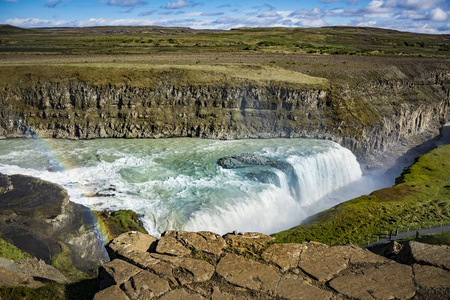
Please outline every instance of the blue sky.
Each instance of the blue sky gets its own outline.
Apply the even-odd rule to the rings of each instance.
[[[0,23],[24,27],[42,27],[120,25],[143,25],[180,26],[201,29],[227,29],[239,27],[262,27],[278,26],[301,27],[317,27],[333,25],[368,26],[423,33],[450,34],[450,0],[275,0],[256,1],[250,0],[239,1],[229,0],[207,1],[201,0],[55,0],[0,0]]]

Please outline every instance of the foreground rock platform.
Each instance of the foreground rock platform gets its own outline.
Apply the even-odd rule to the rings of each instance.
[[[415,257],[401,263],[379,256],[352,244],[333,246],[312,242],[297,244],[274,244],[272,237],[258,233],[227,234],[222,236],[209,232],[168,231],[159,239],[137,232],[124,233],[115,239],[107,246],[111,261],[99,268],[100,290],[95,296],[94,300],[113,299],[369,299],[426,299],[427,295],[448,295],[450,290],[450,272],[445,260],[441,263],[436,263],[432,260],[441,257],[450,257],[450,247],[439,247],[417,243],[403,249],[405,257]],[[421,255],[427,252],[432,261],[417,259],[417,248]],[[411,248],[414,253],[405,253]]]

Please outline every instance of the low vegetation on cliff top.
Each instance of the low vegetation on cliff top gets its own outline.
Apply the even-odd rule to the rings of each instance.
[[[385,237],[389,232],[397,227],[402,231],[413,230],[450,224],[450,159],[450,145],[445,145],[419,157],[413,165],[405,169],[401,176],[397,178],[395,187],[385,188],[343,203],[313,216],[304,221],[301,225],[273,235],[277,242],[301,242],[311,240],[325,243],[330,245],[343,244],[349,242],[363,246],[376,241],[378,237]]]
[[[450,35],[440,35],[416,34],[383,29],[363,27],[283,28],[243,28],[228,30],[195,30],[188,28],[176,28],[149,26],[115,27],[58,28],[36,29],[23,29],[3,24],[0,28],[0,52],[6,54],[80,55],[93,54],[151,54],[166,53],[178,54],[191,53],[228,53],[249,52],[265,54],[276,53],[291,53],[337,55],[394,55],[448,57],[450,53]]]

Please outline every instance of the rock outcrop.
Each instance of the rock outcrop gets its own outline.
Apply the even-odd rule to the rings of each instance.
[[[95,296],[95,300],[108,299],[414,299],[419,289],[422,296],[429,290],[438,295],[444,295],[450,291],[449,270],[442,265],[432,266],[420,259],[411,261],[412,265],[398,263],[389,259],[379,256],[352,244],[331,247],[320,243],[312,242],[297,244],[274,244],[272,237],[258,233],[232,233],[222,236],[209,232],[168,231],[159,240],[137,232],[124,233],[111,242],[108,246],[112,261],[102,266],[99,273],[101,289]],[[443,255],[449,257],[450,252],[448,248],[440,248],[420,246],[421,249],[427,248],[430,255]]]
[[[0,234],[3,239],[35,257],[51,265],[57,254],[64,252],[69,256],[75,267],[81,271],[94,273],[99,265],[108,260],[107,253],[98,237],[98,234],[92,219],[91,213],[88,208],[70,201],[66,190],[58,185],[35,178],[21,175],[1,175],[0,179],[2,182],[0,188],[4,190],[0,195],[0,217],[3,221],[0,225]]]
[[[8,259],[0,258],[0,286],[24,286],[32,288],[38,288],[49,282],[69,283],[69,280],[56,269],[43,261],[35,258],[23,260],[16,262]]]
[[[182,80],[181,75],[167,71],[160,74],[152,73],[154,85],[147,87],[132,83],[89,84],[73,74],[62,75],[54,74],[55,78],[41,82],[38,75],[27,74],[18,79],[19,85],[0,87],[0,137],[32,137],[84,139],[99,138],[139,138],[194,137],[221,139],[250,138],[272,138],[281,137],[331,139],[352,150],[362,161],[372,165],[384,163],[388,154],[401,155],[418,144],[439,134],[439,130],[447,120],[449,92],[445,84],[449,78],[449,71],[446,65],[432,60],[426,68],[421,64],[390,66],[384,74],[346,73],[316,75],[342,78],[343,83],[336,79],[331,86],[291,86],[276,82],[264,84],[244,80],[232,85],[216,82],[209,85],[181,85],[176,82]]]

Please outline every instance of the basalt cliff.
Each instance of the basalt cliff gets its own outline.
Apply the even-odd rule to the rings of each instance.
[[[299,85],[273,81],[262,82],[245,79],[228,81],[213,72],[203,75],[212,78],[208,83],[186,82],[183,78],[197,76],[193,71],[174,69],[132,72],[137,78],[132,78],[129,71],[119,70],[119,79],[108,80],[108,73],[112,70],[105,69],[104,80],[95,80],[84,74],[90,69],[62,68],[51,71],[53,75],[45,77],[32,69],[17,67],[4,68],[5,74],[16,78],[13,83],[2,83],[0,91],[0,136],[4,138],[17,137],[67,138],[71,139],[195,137],[221,139],[262,138],[273,138],[277,137],[331,139],[352,150],[360,160],[371,166],[379,165],[389,157],[397,157],[417,145],[438,135],[440,129],[448,120],[450,67],[448,63],[431,59],[397,61],[375,71],[321,71],[316,69],[308,71],[310,75],[324,78],[323,84]],[[144,77],[152,83],[141,84]]]

